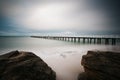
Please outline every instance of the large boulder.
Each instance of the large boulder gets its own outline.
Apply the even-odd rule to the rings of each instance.
[[[85,79],[88,80],[120,80],[120,52],[116,52],[102,51],[88,51],[87,55],[85,55],[82,57],[82,61],[81,64],[83,65],[84,69],[85,70],[84,75],[79,75],[79,80],[83,80],[83,79],[85,80]],[[84,78],[82,79],[80,78]]]
[[[6,54],[0,56],[0,80],[56,80],[56,75],[54,71],[40,58],[31,52],[25,52],[13,51],[11,52],[10,52]]]

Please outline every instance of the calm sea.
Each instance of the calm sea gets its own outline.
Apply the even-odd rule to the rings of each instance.
[[[0,54],[2,54],[6,53],[10,51],[16,50],[23,51],[29,51],[34,53],[42,58],[57,74],[57,80],[77,80],[77,76],[81,71],[82,73],[83,69],[80,63],[82,55],[86,54],[88,50],[102,50],[107,51],[105,50],[114,51],[120,51],[120,45],[106,45],[102,44],[102,45],[93,44],[89,44],[77,43],[54,40],[44,39],[28,37],[0,37]]]
[[[80,51],[83,45],[83,47],[88,46],[88,48],[86,48],[86,51],[89,47],[89,46],[93,47],[93,49],[97,49],[96,48],[96,47],[95,48],[93,46],[102,47],[102,46],[111,47],[109,46],[114,47],[115,47],[115,45],[106,45],[102,44],[102,45],[93,44],[89,45],[91,44],[76,43],[71,42],[59,41],[55,40],[43,39],[38,38],[26,37],[0,37],[0,51],[1,55],[3,53],[5,53],[12,50],[21,50],[25,51],[29,50],[27,51],[38,50],[39,48],[39,51],[43,49],[55,48],[54,49],[54,50],[58,48],[62,48],[66,47],[67,50],[67,47],[74,47],[72,48],[77,47],[75,48],[79,47]],[[116,46],[118,47],[120,46],[118,45]],[[48,52],[50,52],[49,50]]]

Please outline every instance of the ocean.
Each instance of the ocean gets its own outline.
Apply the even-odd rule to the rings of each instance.
[[[44,39],[28,37],[19,37],[13,36],[15,37],[0,37],[0,55],[1,55],[14,50],[25,51],[33,52],[34,53],[38,56],[42,58],[56,73],[57,75],[57,80],[77,80],[77,77],[79,73],[84,71],[82,66],[81,65],[81,61],[82,55],[88,54],[87,53],[88,50],[93,50],[114,51],[120,51],[120,46],[118,42],[117,45],[113,45],[95,44],[89,44],[77,43],[65,41],[56,40]]]

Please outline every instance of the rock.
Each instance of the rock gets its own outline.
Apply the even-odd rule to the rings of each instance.
[[[56,75],[54,71],[41,59],[37,56],[31,52],[25,52],[14,51],[10,52],[6,54],[0,56],[0,80],[56,80]]]
[[[82,60],[81,64],[83,65],[85,72],[85,73],[87,80],[120,80],[120,52],[113,52],[105,51],[107,52],[103,51],[88,51],[87,55],[84,55],[82,58]],[[78,80],[83,80],[81,79],[80,79]]]
[[[87,80],[87,77],[85,72],[83,72],[78,75],[78,80]]]

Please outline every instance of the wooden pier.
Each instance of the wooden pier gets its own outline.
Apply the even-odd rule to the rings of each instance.
[[[59,40],[63,41],[76,42],[86,44],[84,43],[91,44],[105,44],[108,45],[106,44],[116,45],[116,43],[120,41],[120,38],[104,37],[74,37],[60,36],[32,36],[30,37],[39,38],[46,39]]]

